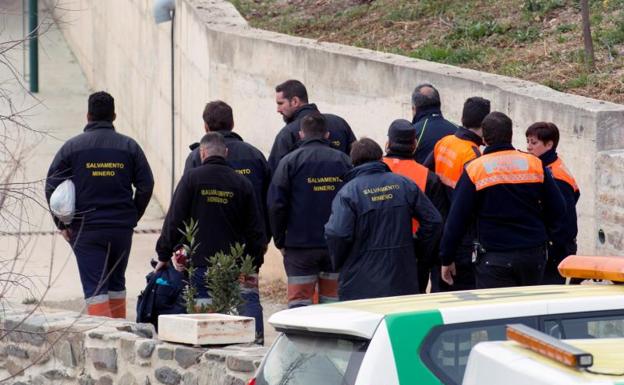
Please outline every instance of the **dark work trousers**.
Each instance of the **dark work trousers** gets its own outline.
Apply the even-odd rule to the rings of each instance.
[[[105,228],[96,230],[89,229],[80,231],[76,230],[72,231],[70,242],[76,258],[85,299],[87,299],[87,303],[98,303],[100,298],[108,302],[109,293],[111,298],[125,296],[125,273],[132,242],[133,229],[109,229]]]
[[[318,297],[320,303],[336,302],[338,298],[337,290],[338,286],[338,273],[334,273],[331,266],[328,250],[324,248],[305,249],[301,248],[287,248],[283,259],[288,281],[287,289],[288,295],[288,307],[291,308],[310,305],[314,302],[315,290],[318,284]]]
[[[475,266],[476,289],[487,288],[522,286],[538,285],[541,284],[546,262],[546,250],[545,246],[535,247],[536,248],[521,249],[510,251],[495,251],[487,252],[479,258]]]
[[[571,241],[567,247],[557,246],[551,246],[548,250],[548,260],[546,263],[542,284],[565,284],[565,278],[560,275],[558,270],[558,266],[567,256],[576,254],[576,241]]]
[[[246,278],[245,282],[240,284],[241,296],[243,302],[237,309],[239,314],[243,316],[253,317],[255,320],[255,325],[256,343],[263,344],[264,338],[263,309],[260,300],[258,281],[258,274],[254,274]],[[196,267],[194,275],[192,279],[193,286],[197,289],[196,302],[197,305],[208,305],[212,304],[211,296],[206,285],[205,277],[208,267]]]
[[[449,285],[441,279],[441,266],[437,265],[431,269],[431,292],[445,292],[463,290],[471,290],[476,288],[474,265],[472,261],[472,247],[462,246],[458,250],[455,260],[456,275],[453,277],[454,283],[453,285]]]

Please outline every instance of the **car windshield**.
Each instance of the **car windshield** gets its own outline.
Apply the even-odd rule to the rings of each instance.
[[[256,380],[256,385],[352,385],[354,382],[369,341],[351,339],[347,337],[325,336],[318,334],[291,334],[287,333],[280,336],[271,349],[257,375]]]

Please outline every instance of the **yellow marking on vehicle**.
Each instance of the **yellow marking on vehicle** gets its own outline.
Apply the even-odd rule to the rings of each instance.
[[[483,305],[507,304],[517,302],[545,301],[562,300],[575,298],[599,296],[624,296],[624,287],[613,285],[550,285],[545,286],[515,287],[428,294],[350,301],[324,305],[381,314],[392,314],[413,312],[418,311],[437,310],[468,307]]]

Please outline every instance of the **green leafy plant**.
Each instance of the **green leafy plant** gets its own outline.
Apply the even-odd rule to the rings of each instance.
[[[188,279],[187,279],[186,284],[183,290],[182,297],[184,301],[187,313],[196,313],[196,302],[197,288],[193,285],[192,278],[197,270],[192,263],[192,258],[196,251],[199,244],[196,240],[199,222],[192,217],[189,222],[183,222],[184,229],[177,229],[183,236],[184,241],[183,245],[184,251],[188,261],[187,274]]]
[[[242,275],[249,275],[256,272],[252,257],[248,255],[244,255],[244,245],[238,243],[230,247],[230,254],[219,252],[209,258],[209,268],[205,276],[205,282],[212,298],[212,305],[209,306],[209,310],[213,312],[228,314],[237,314],[237,307],[243,303],[241,296],[239,277]]]

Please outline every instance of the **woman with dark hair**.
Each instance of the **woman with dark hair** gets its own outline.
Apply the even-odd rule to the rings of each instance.
[[[550,170],[566,203],[566,215],[554,226],[548,229],[549,235],[549,253],[542,284],[555,284],[564,283],[565,279],[558,273],[557,267],[561,260],[568,256],[576,253],[577,249],[576,238],[578,230],[577,225],[576,204],[580,196],[580,192],[575,179],[558,156],[556,151],[559,141],[559,130],[555,124],[548,122],[536,122],[529,127],[526,132],[527,144],[527,151],[541,159],[544,166]]]

